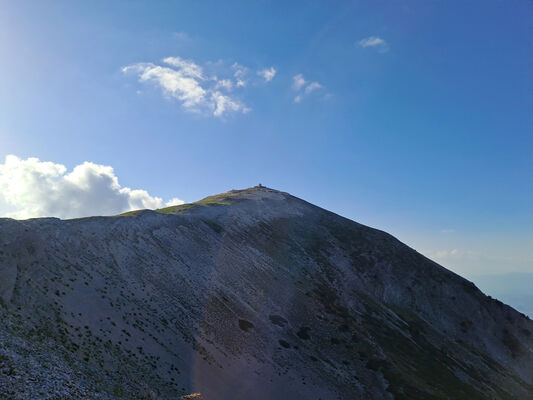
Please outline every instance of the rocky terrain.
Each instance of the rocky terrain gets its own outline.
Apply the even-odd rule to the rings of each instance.
[[[208,400],[333,399],[533,399],[533,322],[521,313],[483,294],[471,283],[440,266],[383,232],[359,224],[284,193],[261,186],[205,198],[198,202],[155,211],[137,211],[118,216],[62,220],[50,218],[25,220],[0,219],[0,399],[178,399],[183,396]]]

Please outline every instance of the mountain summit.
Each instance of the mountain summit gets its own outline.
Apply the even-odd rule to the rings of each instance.
[[[0,397],[12,399],[84,398],[105,399],[176,399],[186,395],[209,400],[332,399],[533,399],[533,322],[512,308],[483,294],[470,282],[431,261],[388,234],[357,223],[282,192],[259,186],[243,190],[234,190],[193,203],[153,211],[142,210],[111,217],[96,217],[68,220],[49,218],[24,220],[0,219]]]

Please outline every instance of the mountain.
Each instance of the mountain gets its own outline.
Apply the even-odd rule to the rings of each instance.
[[[436,264],[384,232],[369,228],[282,192],[260,186],[212,196],[198,202],[154,211],[143,210],[112,217],[96,217],[68,220],[49,218],[24,220],[0,219],[0,398],[19,399],[61,398],[112,399],[176,399],[184,395],[211,400],[323,399],[533,399],[533,321],[510,307],[485,295],[470,282]]]

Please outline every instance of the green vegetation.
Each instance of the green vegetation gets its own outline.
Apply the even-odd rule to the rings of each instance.
[[[217,195],[209,196],[201,200],[192,203],[188,203],[174,206],[166,207],[159,209],[153,211],[164,214],[179,214],[184,213],[198,207],[204,207],[226,205],[230,205],[238,201],[239,195],[250,192],[256,189],[258,187],[253,187],[241,190],[233,190],[223,193]],[[117,215],[118,217],[123,216],[135,216],[147,210],[134,210]]]
[[[144,211],[145,210],[135,210],[133,211],[126,212],[118,215],[116,216],[134,216]]]
[[[172,206],[160,209],[157,209],[156,212],[164,214],[178,214],[187,211],[196,207],[196,203],[186,203],[188,204],[184,204],[176,206]]]
[[[204,207],[214,206],[221,205],[230,205],[235,201],[230,197],[234,197],[227,193],[223,193],[218,195],[210,196],[196,202],[173,206],[168,207],[156,210],[156,212],[166,214],[178,214],[189,211],[199,206]]]
[[[229,205],[233,203],[235,199],[230,199],[227,194],[219,194],[221,195],[210,196],[196,202],[167,207],[155,210],[154,211],[158,213],[165,214],[179,214],[184,213],[200,206],[205,207],[221,205]],[[135,216],[147,210],[135,210],[116,215],[120,217],[131,216]]]

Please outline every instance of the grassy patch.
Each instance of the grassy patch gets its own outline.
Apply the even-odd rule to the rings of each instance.
[[[191,203],[161,208],[153,211],[164,214],[178,214],[185,213],[197,207],[205,207],[226,205],[230,205],[239,200],[239,196],[258,188],[249,188],[242,190],[232,190],[228,192],[206,197],[204,199]],[[120,214],[117,216],[134,216],[146,210],[134,210],[136,211],[131,211]]]
[[[191,210],[197,207],[205,207],[221,205],[228,205],[232,204],[236,200],[231,198],[232,196],[228,194],[224,193],[218,195],[210,196],[196,202],[173,206],[168,207],[156,210],[156,212],[166,214],[178,214],[186,212]]]
[[[196,203],[189,203],[180,205],[174,206],[172,206],[160,209],[157,209],[156,212],[164,214],[178,214],[187,211],[196,207]]]
[[[117,216],[134,216],[138,214],[139,214],[145,210],[133,210],[135,211],[131,211],[120,214]]]

